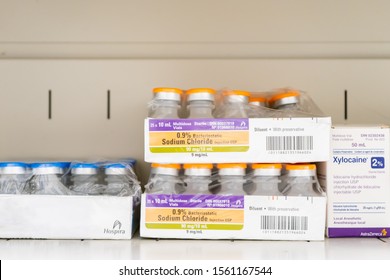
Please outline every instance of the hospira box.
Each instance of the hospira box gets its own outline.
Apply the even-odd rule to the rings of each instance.
[[[325,168],[319,170],[326,170],[326,175],[319,177],[326,178],[326,189],[328,198],[327,231],[328,237],[390,237],[390,185],[389,152],[390,145],[389,132],[389,126],[379,125],[375,126],[359,125],[351,126],[339,125],[331,128],[331,151],[332,157]]]

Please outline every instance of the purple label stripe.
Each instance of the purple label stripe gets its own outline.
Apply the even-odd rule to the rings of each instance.
[[[249,119],[241,119],[149,119],[149,131],[209,131],[207,130],[213,131],[236,130],[240,131],[245,130],[249,130]]]
[[[380,228],[328,228],[328,236],[331,237],[382,237],[380,238],[390,237],[390,227],[384,227]]]
[[[205,208],[238,209],[244,209],[244,196],[234,196],[212,195],[194,195],[186,194],[188,195],[164,194],[146,194],[146,207],[169,208]]]

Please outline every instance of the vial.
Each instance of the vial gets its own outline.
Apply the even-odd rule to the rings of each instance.
[[[195,88],[186,91],[187,99],[187,104],[188,102],[187,109],[189,113],[188,118],[213,118],[214,100],[216,90],[208,88]]]
[[[29,182],[28,188],[29,190],[28,192],[32,194],[49,195],[70,195],[71,191],[64,185],[61,178],[64,173],[63,163],[59,162],[43,162],[39,163],[35,163],[31,164],[32,172],[32,176]]]
[[[66,161],[62,161],[57,163],[60,164],[63,171],[63,174],[61,175],[61,179],[64,185],[68,187],[69,186],[71,185],[71,178],[70,170],[71,162]]]
[[[185,185],[185,193],[192,194],[210,194],[209,187],[212,181],[211,179],[213,164],[184,164],[183,169],[184,167],[184,173],[185,177],[184,181]]]
[[[251,96],[249,99],[249,104],[253,106],[260,107],[260,108],[263,107],[267,107],[267,101],[265,97],[259,96]]]
[[[71,184],[70,189],[77,194],[84,195],[99,195],[103,193],[103,189],[101,185],[98,184],[98,175],[99,165],[92,163],[74,163],[71,168]]]
[[[240,90],[234,90],[230,91],[227,91],[223,93],[224,106],[222,109],[221,116],[223,118],[248,118],[247,109],[248,109],[248,105],[250,94],[249,92]]]
[[[278,93],[269,98],[268,103],[271,108],[281,110],[299,110],[300,94],[298,91],[289,90],[284,92]]]
[[[253,195],[276,196],[282,195],[279,190],[279,188],[282,165],[278,163],[254,163],[252,165],[253,175],[252,179],[253,185],[253,191],[250,193]]]
[[[0,194],[22,194],[24,191],[28,174],[28,169],[27,171],[28,166],[26,163],[18,162],[0,162]]]
[[[150,117],[154,118],[171,119],[176,119],[180,117],[178,113],[180,108],[181,101],[181,97],[183,92],[181,89],[173,88],[154,88],[153,91],[154,96],[151,108]]]
[[[218,193],[220,195],[245,195],[244,186],[247,180],[245,178],[247,164],[243,163],[226,163],[224,164],[219,164],[217,165],[219,177],[220,177],[220,181],[221,187]]]
[[[180,164],[166,164],[152,163],[152,168],[151,172],[152,176],[149,183],[147,188],[149,193],[173,194],[181,193],[183,188],[183,187],[180,183],[179,176],[179,172],[181,167]]]
[[[319,188],[319,184],[317,179],[316,170],[316,164],[287,164],[285,168],[287,173],[286,176],[286,186],[283,192],[288,196],[320,196]]]
[[[262,117],[264,116],[266,112],[266,111],[263,109],[267,107],[267,101],[265,97],[261,96],[251,96],[249,99],[249,103],[250,107],[248,111],[248,116],[251,118]]]
[[[104,195],[119,196],[129,196],[134,195],[133,181],[131,172],[128,165],[124,163],[110,163],[104,166],[105,172],[105,180],[106,186],[103,192]]]

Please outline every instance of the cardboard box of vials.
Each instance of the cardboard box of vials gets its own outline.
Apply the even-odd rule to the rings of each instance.
[[[139,197],[127,196],[120,197],[114,196],[81,196],[59,195],[24,195],[0,194],[0,238],[13,239],[27,238],[40,239],[131,239],[139,224]]]
[[[319,176],[326,179],[326,189],[328,198],[327,233],[328,237],[390,237],[390,173],[389,166],[390,130],[388,126],[368,126],[364,125],[348,126],[341,125],[332,127],[331,134],[331,148],[332,158],[326,165],[326,176]]]
[[[329,139],[331,124],[331,117],[304,117],[300,118],[253,118],[223,119],[158,119],[146,118],[145,123],[145,161],[163,163],[224,163],[233,161],[250,163],[261,162],[314,162],[327,161],[329,157]]]
[[[326,196],[313,197],[238,195],[219,195],[205,194],[201,195],[183,194],[143,194],[141,200],[141,210],[140,233],[141,237],[156,238],[201,239],[239,239],[262,240],[324,240],[325,234]]]

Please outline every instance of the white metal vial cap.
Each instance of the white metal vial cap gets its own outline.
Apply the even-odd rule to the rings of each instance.
[[[286,167],[286,171],[288,172],[288,176],[291,177],[309,177],[316,176],[316,165],[314,164],[287,164]]]
[[[265,97],[259,96],[251,96],[249,99],[249,104],[256,106],[262,107],[266,107],[267,101]]]
[[[35,163],[31,164],[32,169],[32,173],[35,175],[59,175],[64,173],[63,164],[64,163],[57,163],[53,162],[55,163]]]
[[[20,162],[3,162],[1,163],[0,164],[0,175],[23,175],[27,173],[27,169],[28,165],[24,163]]]
[[[273,96],[268,100],[268,104],[273,108],[276,109],[282,106],[286,105],[297,104],[299,103],[300,93],[297,91],[287,91],[287,92],[276,94]]]
[[[129,172],[129,167],[127,164],[121,163],[112,163],[110,164],[106,164],[108,165],[104,166],[106,175],[129,175],[130,171]]]
[[[71,171],[72,175],[96,175],[98,172],[98,165],[91,163],[77,163],[72,166]]]
[[[207,101],[214,102],[215,98],[215,93],[217,92],[213,89],[209,88],[195,88],[186,91],[187,96],[187,100],[188,102],[197,101]]]
[[[233,90],[231,91],[227,91],[223,93],[224,99],[227,103],[239,103],[248,104],[249,101],[250,93],[246,91],[238,90]]]
[[[180,165],[181,164],[164,164],[152,163],[152,167],[153,171],[151,172],[155,175],[162,175],[177,176],[179,175]]]
[[[256,176],[280,176],[281,174],[282,165],[277,163],[273,164],[269,163],[254,163],[253,165],[252,163],[253,175]]]
[[[217,166],[218,170],[218,174],[221,176],[245,176],[246,172],[247,164],[243,163],[227,163],[223,164],[218,164]]]
[[[211,164],[184,164],[183,168],[186,176],[202,176],[207,177],[211,176],[212,172],[213,165]]]
[[[181,89],[173,88],[154,88],[153,91],[154,96],[154,100],[167,101],[174,101],[178,103],[180,103],[181,99],[181,94],[182,96],[183,92]]]

